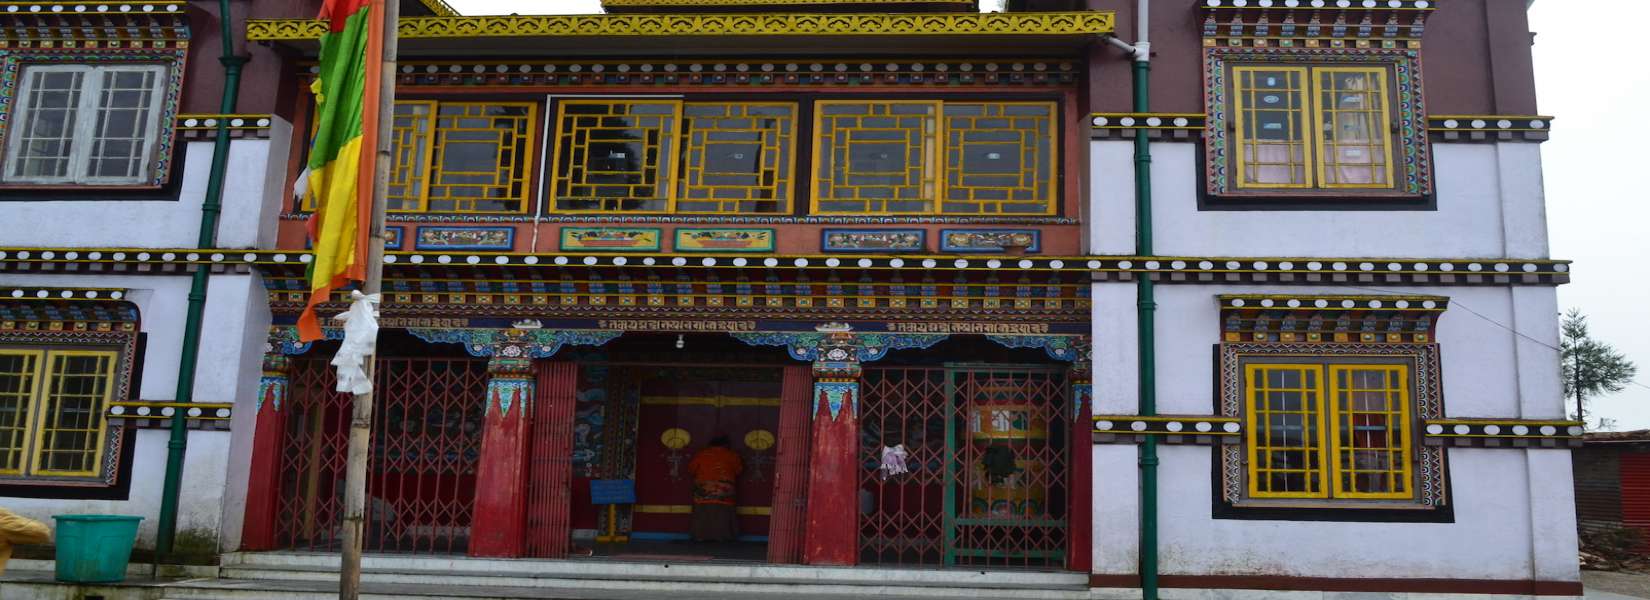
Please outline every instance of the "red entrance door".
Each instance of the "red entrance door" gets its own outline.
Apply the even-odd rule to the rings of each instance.
[[[740,454],[746,466],[739,480],[738,497],[740,532],[745,539],[762,540],[768,536],[774,489],[775,458],[778,448],[781,385],[779,369],[749,370],[689,368],[665,368],[640,381],[640,405],[637,418],[636,465],[637,502],[633,514],[633,539],[686,539],[690,524],[692,479],[687,467],[690,458],[718,435],[728,435],[731,449]]]

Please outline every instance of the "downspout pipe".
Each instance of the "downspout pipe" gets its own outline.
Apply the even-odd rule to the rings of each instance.
[[[224,80],[208,182],[202,208],[197,248],[210,249],[215,247],[218,222],[221,214],[230,139],[227,119],[220,115],[234,114],[243,66],[248,58],[235,54],[229,0],[218,0],[218,12],[222,49],[219,61],[224,70]],[[187,445],[186,410],[178,409],[171,416],[156,546],[157,557],[169,557],[174,550],[185,453]],[[193,402],[194,383],[199,359],[199,347],[210,268],[198,265],[192,275],[174,401],[178,403]]]
[[[1157,436],[1145,436],[1139,450],[1140,497],[1139,570],[1143,600],[1159,600],[1158,555],[1158,473]],[[1155,314],[1156,308],[1154,282],[1148,275],[1137,278],[1138,414],[1142,416],[1156,416]],[[1142,257],[1154,256],[1153,240],[1151,156],[1148,132],[1138,128],[1134,135],[1134,177],[1136,234],[1135,255]],[[1149,0],[1137,0],[1136,42],[1130,45],[1114,37],[1105,38],[1108,43],[1128,53],[1132,62],[1133,113],[1150,113],[1149,85],[1150,81]]]

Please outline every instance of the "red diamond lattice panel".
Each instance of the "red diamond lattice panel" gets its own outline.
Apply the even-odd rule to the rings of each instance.
[[[475,472],[480,453],[487,373],[485,361],[476,359],[379,358],[375,374],[376,396],[368,477],[365,551],[383,553],[454,554],[466,551],[474,501]],[[292,360],[288,401],[289,419],[281,454],[281,495],[277,502],[277,545],[282,548],[331,551],[339,548],[351,396],[333,391],[336,376],[324,357]]]
[[[1028,568],[1063,567],[1067,543],[1069,452],[1069,386],[1063,370],[1037,367],[971,366],[963,367],[866,367],[862,393],[862,473],[861,562],[876,564],[929,564]],[[882,450],[900,445],[907,451],[906,474],[889,474],[880,469]]]

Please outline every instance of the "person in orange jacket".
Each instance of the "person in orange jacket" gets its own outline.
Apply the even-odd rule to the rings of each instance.
[[[710,441],[709,446],[698,452],[689,462],[688,469],[694,480],[691,528],[691,538],[696,541],[713,541],[718,542],[733,541],[737,536],[736,497],[736,481],[743,469],[743,462],[737,453],[729,448],[730,442],[726,435],[718,435]]]
[[[5,568],[12,555],[12,546],[19,544],[39,544],[48,542],[50,538],[50,530],[45,524],[16,514],[0,507],[0,575],[4,574]]]

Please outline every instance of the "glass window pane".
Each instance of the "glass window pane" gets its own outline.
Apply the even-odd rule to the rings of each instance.
[[[50,71],[37,68],[23,67],[23,88],[16,105],[17,120],[11,142],[11,153],[6,174],[7,180],[43,181],[66,180],[73,176],[70,171],[77,114],[85,81],[85,71]]]
[[[533,106],[525,103],[442,103],[437,107],[428,191],[429,209],[457,212],[512,213],[525,211],[529,192],[527,161],[532,151],[530,147]]]
[[[84,353],[50,352],[47,357],[44,403],[37,428],[35,473],[41,475],[93,476],[97,474],[103,442],[104,413],[111,391],[109,387],[115,360],[114,353]]]
[[[553,191],[556,211],[662,212],[669,209],[672,183],[669,172],[676,142],[678,103],[674,101],[622,101],[567,100],[560,102],[556,140]]]
[[[1388,131],[1385,82],[1386,70],[1377,68],[1327,68],[1316,71],[1316,78],[1320,133],[1320,157],[1319,174],[1324,186],[1385,188],[1392,186],[1388,146],[1390,135]]]
[[[894,214],[932,213],[939,186],[937,102],[855,102],[821,101],[817,105],[815,136],[816,171],[813,177],[816,213]]]
[[[1336,494],[1352,497],[1379,497],[1406,498],[1412,496],[1408,465],[1408,429],[1406,425],[1408,396],[1406,368],[1401,366],[1334,366],[1331,379],[1334,416],[1336,467],[1339,472]]]
[[[1053,177],[1056,170],[1055,107],[1054,103],[947,103],[944,107],[946,130],[946,190],[941,212],[948,214],[1047,214],[1053,211],[1056,185]]]
[[[1322,409],[1318,384],[1319,366],[1265,364],[1247,366],[1250,458],[1249,471],[1252,493],[1258,497],[1323,497],[1327,494],[1322,475],[1323,467],[1321,434],[1319,427]]]
[[[1239,188],[1274,188],[1305,187],[1311,185],[1307,165],[1307,125],[1305,68],[1235,67],[1233,70],[1238,174],[1236,181]]]
[[[0,351],[0,473],[17,475],[23,472],[29,413],[34,408],[33,399],[36,393],[37,371],[40,353],[27,351]]]
[[[146,151],[153,135],[155,112],[154,95],[159,92],[154,88],[160,73],[154,69],[126,69],[108,68],[101,72],[101,84],[95,109],[95,129],[86,163],[86,175],[93,178],[139,179],[145,174]]]

